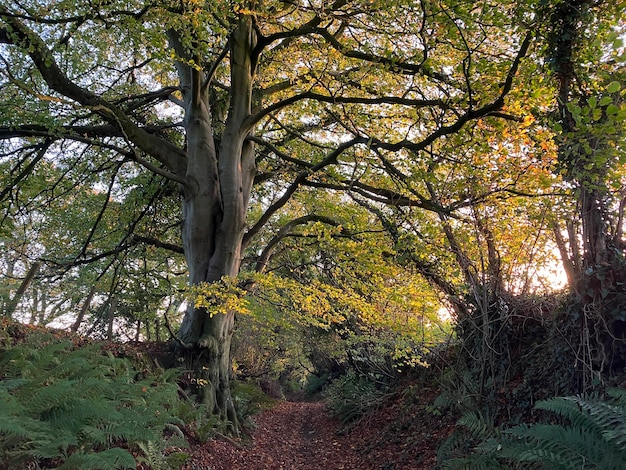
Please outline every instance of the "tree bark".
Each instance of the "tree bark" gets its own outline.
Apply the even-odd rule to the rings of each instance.
[[[577,117],[575,109],[587,106],[587,81],[594,81],[601,76],[584,76],[589,73],[581,61],[585,54],[580,54],[586,40],[585,29],[588,25],[600,20],[600,4],[587,0],[574,0],[566,2],[558,2],[552,7],[549,15],[548,58],[553,75],[558,83],[558,101],[559,121],[562,131],[558,137],[558,157],[566,180],[573,185],[580,219],[580,235],[572,223],[568,222],[568,229],[571,263],[567,264],[570,288],[578,297],[574,306],[579,312],[580,343],[579,350],[584,351],[580,356],[585,369],[584,384],[589,387],[597,377],[607,371],[620,370],[626,360],[625,323],[615,312],[621,312],[624,296],[624,283],[626,268],[622,254],[617,250],[609,226],[612,198],[609,185],[610,163],[608,156],[615,152],[613,136],[591,128]],[[603,118],[594,122],[593,126],[603,126]],[[561,251],[565,243],[556,239]],[[582,249],[578,249],[578,234]]]
[[[576,288],[580,274],[577,265],[576,253],[573,249],[571,255],[567,245],[567,244],[561,232],[561,228],[555,220],[552,225],[552,231],[561,259],[562,264],[565,271],[570,292],[576,292]],[[570,246],[574,243],[576,243],[576,238],[572,236],[569,236]]]
[[[186,105],[187,155],[188,162],[183,202],[183,223],[182,234],[184,251],[189,269],[189,280],[192,285],[217,282],[224,277],[238,276],[241,260],[242,241],[245,231],[246,214],[255,170],[253,145],[247,138],[250,132],[245,121],[250,116],[252,101],[252,84],[254,71],[253,54],[255,35],[251,17],[242,17],[230,38],[231,86],[229,111],[219,148],[216,148],[205,76],[201,71],[179,65],[180,76]],[[230,351],[234,326],[235,312],[216,314],[190,304],[180,328],[180,340],[188,346],[187,357],[193,364],[196,382],[201,389],[202,399],[212,411],[230,422],[234,433],[238,432],[237,418],[230,391],[230,381],[232,370]]]
[[[121,106],[77,83],[67,76],[43,38],[27,26],[28,22],[13,14],[10,8],[0,5],[0,17],[7,28],[0,30],[0,43],[19,46],[31,59],[50,89],[102,119],[139,152],[132,152],[132,159],[149,170],[180,184],[182,192],[182,231],[183,249],[188,265],[190,285],[216,282],[225,276],[236,276],[239,270],[247,209],[255,173],[254,149],[251,137],[253,122],[251,118],[253,83],[258,54],[254,17],[242,11],[229,36],[228,54],[217,54],[215,64],[205,64],[206,57],[193,56],[189,44],[200,44],[204,39],[194,38],[193,25],[178,32],[170,30],[168,36],[176,61],[185,116],[186,149],[140,124]],[[236,417],[230,394],[229,382],[231,373],[230,350],[235,312],[214,315],[191,304],[181,324],[180,339],[186,346],[184,355],[193,362],[198,382],[203,384],[203,399],[211,404],[212,411],[229,419],[237,431]],[[229,103],[226,122],[216,125],[211,118],[220,114],[209,91],[213,78],[210,74],[220,68],[221,61],[230,61]],[[216,128],[222,132],[218,140],[214,134]],[[150,155],[151,159],[142,158],[141,153]]]
[[[37,261],[31,265],[25,277],[16,292],[13,298],[10,300],[5,309],[4,315],[8,317],[12,317],[15,312],[19,303],[27,289],[30,284],[39,270],[41,262]]]
[[[91,288],[87,297],[84,302],[78,315],[74,323],[71,328],[71,332],[76,333],[80,327],[89,308],[96,292],[96,287],[95,282]]]

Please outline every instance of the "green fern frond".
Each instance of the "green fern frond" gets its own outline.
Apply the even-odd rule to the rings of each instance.
[[[473,454],[467,457],[459,458],[455,458],[447,460],[440,465],[443,470],[510,470],[510,467],[504,467],[494,455],[480,453],[482,454]]]
[[[484,417],[482,413],[474,411],[470,411],[463,414],[457,422],[457,425],[465,427],[475,439],[485,439],[493,436],[495,431],[492,421],[485,417]]]
[[[16,379],[3,379],[0,383],[0,394],[3,390],[8,392],[19,388],[31,382],[27,379],[18,378]]]
[[[563,424],[550,424],[520,425],[505,431],[498,435],[478,413],[466,413],[457,423],[466,429],[472,438],[488,436],[491,431],[493,436],[472,449],[468,449],[459,459],[460,442],[448,443],[448,447],[457,446],[456,457],[448,451],[448,459],[443,461],[443,468],[498,468],[494,461],[504,464],[503,468],[514,468],[518,464],[553,470],[570,470],[574,469],[587,470],[626,470],[626,393],[622,390],[614,390],[608,395],[614,399],[601,400],[597,397],[576,396],[555,398],[538,402],[535,408],[551,412],[563,420]]]
[[[137,371],[129,360],[102,353],[97,345],[77,349],[71,342],[55,342],[50,335],[35,345],[26,343],[0,352],[0,403],[0,462],[10,468],[25,468],[45,459],[62,462],[62,468],[90,469],[135,468],[134,458],[127,451],[113,446],[123,444],[125,448],[135,448],[138,442],[150,440],[180,447],[188,445],[179,427],[184,424],[176,415],[181,402],[174,379],[178,371],[169,371],[164,377]],[[171,437],[164,440],[164,431]],[[137,377],[146,378],[138,382]]]
[[[0,407],[0,416],[8,416],[14,414],[20,413],[24,408],[22,404],[8,391],[14,387],[6,388],[1,387],[7,381],[0,381],[0,403],[2,403],[2,407]]]
[[[571,398],[578,404],[583,412],[592,417],[595,424],[596,424],[604,438],[620,446],[626,442],[626,404],[612,403],[604,401],[589,401],[575,397]]]
[[[54,432],[47,424],[37,420],[26,417],[0,416],[0,434],[2,434],[2,443],[0,443],[0,447],[4,447],[5,443],[10,440],[28,441],[35,440],[46,440],[46,435]]]
[[[551,412],[569,421],[574,428],[583,429],[588,433],[593,433],[601,438],[603,430],[610,428],[618,421],[620,412],[617,407],[600,401],[596,398],[592,398],[580,396],[572,396],[568,397],[562,397],[541,401],[536,404],[535,408]]]
[[[66,408],[66,405],[73,400],[76,395],[76,384],[74,381],[62,380],[54,383],[45,384],[37,390],[30,400],[28,405],[31,412],[39,414],[44,413],[59,408]]]
[[[138,459],[143,463],[145,463],[153,470],[170,470],[170,466],[166,462],[163,450],[159,444],[153,441],[146,442],[139,442],[138,446],[144,455]]]
[[[495,441],[494,437],[497,432],[491,420],[478,411],[467,411],[457,422],[457,428],[439,449],[437,459],[443,469],[458,470],[497,470],[507,468],[502,466],[496,455],[497,445],[487,448],[476,447],[477,452],[473,452],[473,447],[476,440],[484,440],[491,443]]]
[[[111,435],[106,429],[102,429],[96,426],[86,425],[81,428],[79,432],[79,437],[80,441],[89,442],[99,447],[111,444],[113,440]]]
[[[581,396],[572,396],[537,403],[537,408],[550,411],[568,419],[573,427],[583,430],[587,433],[594,433],[600,439],[614,445],[617,448],[622,448],[626,442],[626,406],[617,400],[610,402],[600,400],[596,398],[588,398]],[[612,395],[619,394],[616,390],[612,390]]]
[[[535,404],[535,409],[540,410],[548,411],[568,420],[574,425],[572,426],[584,428],[590,430],[596,428],[595,422],[588,414],[581,412],[581,409],[578,403],[573,398],[575,397],[556,397],[549,399],[540,401]]]
[[[183,466],[185,462],[189,459],[190,455],[183,452],[171,452],[166,454],[165,450],[173,446],[170,440],[167,440],[158,442],[152,441],[138,443],[138,446],[145,456],[139,457],[139,461],[148,465],[151,470],[167,470],[178,469]]]
[[[93,453],[83,453],[77,452],[68,457],[62,465],[58,467],[58,470],[108,470],[131,469],[136,469],[136,463],[134,457],[128,451],[118,448],[112,448],[101,452]]]
[[[523,462],[539,462],[551,468],[567,470],[574,469],[624,470],[626,460],[626,410],[623,406],[600,400],[596,397],[573,396],[556,398],[538,402],[536,408],[552,412],[565,419],[568,424],[538,424],[531,426],[518,426],[505,432],[506,439],[502,441],[501,457]]]
[[[608,389],[607,394],[612,398],[616,405],[624,407],[625,405],[626,407],[626,389],[622,389],[612,388],[614,389]]]
[[[525,440],[525,445],[517,448],[509,446],[502,454],[503,457],[513,458],[519,461],[549,463],[563,469],[582,468],[581,463],[590,468],[601,468],[605,460],[607,451],[605,443],[593,432],[586,432],[579,428],[567,427],[559,425],[552,425],[538,424],[528,428],[515,428],[506,432],[512,436]]]

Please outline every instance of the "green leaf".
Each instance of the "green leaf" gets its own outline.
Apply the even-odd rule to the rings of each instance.
[[[607,92],[610,93],[615,93],[619,91],[622,87],[620,83],[616,81],[612,81],[607,87]]]
[[[611,104],[607,107],[606,111],[609,116],[618,114],[619,110],[619,109],[615,104]]]
[[[599,106],[603,107],[613,102],[613,101],[612,97],[608,96],[605,96],[601,98],[599,102]]]

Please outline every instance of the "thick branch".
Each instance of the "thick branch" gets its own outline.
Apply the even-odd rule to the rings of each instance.
[[[32,173],[36,165],[44,156],[52,142],[48,140],[42,144],[38,150],[35,156],[21,172],[0,192],[0,201],[4,200],[8,193],[15,187],[24,179]],[[13,173],[13,170],[10,172]]]
[[[336,50],[346,57],[358,59],[368,62],[383,65],[392,72],[404,74],[419,74],[433,79],[440,82],[448,84],[452,84],[450,78],[443,74],[436,72],[421,64],[415,64],[407,62],[399,61],[393,58],[377,56],[359,51],[349,49],[345,46],[332,34],[326,28],[317,28],[313,31],[321,36],[325,40]]]
[[[268,106],[249,118],[246,125],[250,126],[258,122],[264,117],[287,106],[303,100],[316,100],[314,101],[336,104],[362,104],[366,105],[395,104],[404,106],[415,107],[437,106],[445,109],[449,106],[444,100],[438,99],[427,100],[425,99],[412,99],[393,96],[365,97],[335,96],[324,95],[312,92],[303,92],[280,101]]]
[[[447,299],[452,305],[457,313],[464,314],[467,310],[467,306],[463,299],[462,293],[452,284],[445,279],[438,270],[436,264],[427,261],[417,256],[413,250],[408,250],[400,243],[401,237],[399,230],[399,226],[385,216],[381,210],[369,204],[365,201],[353,198],[357,203],[375,215],[380,221],[383,227],[393,241],[396,247],[400,249],[400,255],[410,262],[431,286],[445,294]]]
[[[25,50],[50,88],[64,96],[97,113],[101,116],[110,124],[120,129],[126,139],[167,166],[172,173],[179,175],[184,175],[186,156],[184,152],[168,141],[147,132],[135,124],[120,108],[73,82],[60,68],[43,40],[18,19],[4,6],[0,6],[0,17],[12,28],[10,33],[3,31],[0,35],[1,42],[17,45]]]
[[[141,157],[135,152],[106,142],[93,140],[94,138],[113,137],[117,137],[122,138],[126,137],[120,129],[111,125],[75,126],[65,126],[52,131],[45,126],[37,125],[24,125],[24,126],[5,128],[0,128],[0,140],[21,137],[44,137],[50,139],[58,139],[60,138],[69,139],[90,145],[112,150],[136,162],[151,172],[184,185],[186,184],[186,180],[182,177],[156,165]]]
[[[427,199],[422,197],[419,199],[413,199],[407,196],[385,188],[378,188],[358,181],[344,180],[337,184],[306,180],[301,184],[309,187],[329,189],[336,191],[349,191],[361,195],[369,200],[396,207],[417,207],[437,213],[443,213],[449,216],[450,210]]]
[[[41,261],[37,261],[32,264],[27,273],[25,277],[17,290],[14,296],[11,300],[6,307],[6,311],[2,313],[8,317],[12,316],[25,292],[39,270],[41,265]]]
[[[163,242],[157,239],[150,237],[141,236],[136,234],[132,236],[131,241],[141,243],[170,251],[174,253],[185,254],[182,246],[171,244],[172,243]]]
[[[552,232],[560,255],[563,268],[565,272],[570,290],[575,291],[579,276],[576,261],[570,254],[567,247],[567,244],[561,232],[561,228],[557,222],[553,220],[552,227]]]
[[[278,200],[271,205],[254,225],[248,230],[243,239],[242,247],[245,248],[253,236],[257,234],[273,215],[288,202],[296,191],[306,180],[309,175],[337,162],[337,158],[345,151],[350,148],[359,143],[365,143],[362,138],[357,137],[340,145],[337,149],[330,153],[324,160],[308,169],[298,174],[293,182],[289,186]]]
[[[22,126],[0,127],[0,140],[23,137],[37,137],[64,138],[68,137],[77,140],[86,137],[124,137],[118,127],[110,125],[76,126],[66,126],[56,127],[52,132],[49,127],[41,125],[20,125]]]

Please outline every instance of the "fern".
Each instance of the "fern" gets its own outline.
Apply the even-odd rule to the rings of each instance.
[[[77,452],[68,457],[62,465],[58,467],[58,470],[79,470],[83,469],[104,470],[131,469],[135,469],[136,465],[134,457],[128,452],[122,449],[117,448],[113,448],[95,453],[83,453]]]
[[[597,397],[575,396],[554,398],[538,402],[534,408],[554,413],[561,422],[547,424],[521,425],[499,433],[495,429],[491,438],[484,439],[489,428],[482,424],[479,415],[466,415],[459,421],[459,425],[464,425],[474,438],[481,437],[485,440],[473,449],[468,449],[464,457],[443,460],[442,468],[472,469],[485,468],[515,468],[519,466],[526,468],[543,468],[553,470],[569,470],[573,469],[588,470],[624,470],[626,466],[626,390],[610,390],[608,400],[601,400]],[[440,449],[440,455],[445,452],[449,455],[460,447],[460,440],[456,432],[457,437]]]
[[[492,420],[482,415],[482,413],[474,411],[468,411],[457,421],[457,425],[462,426],[467,429],[474,438],[481,439],[485,439],[494,435],[495,429]]]
[[[607,392],[608,396],[612,398],[616,405],[622,406],[622,407],[626,406],[626,389],[617,389],[613,388],[615,389],[609,389]]]
[[[148,442],[140,443],[139,447],[145,456],[138,459],[143,463],[147,464],[151,470],[179,470],[190,457],[189,454],[182,452],[176,452],[166,453],[166,450],[163,441],[159,442],[150,441]],[[166,446],[170,444],[167,442]]]
[[[188,443],[181,429],[177,425],[169,424],[165,427],[171,435],[167,439],[163,439],[156,441],[139,442],[138,446],[145,456],[139,458],[140,461],[147,464],[151,470],[166,470],[179,469],[189,459],[190,455],[179,451],[169,452],[173,449],[179,449],[182,447],[188,447]]]
[[[443,469],[456,470],[491,470],[502,469],[511,467],[503,467],[493,451],[486,451],[472,452],[475,444],[481,440],[493,441],[497,433],[492,420],[477,411],[467,411],[457,422],[457,428],[452,434],[439,448],[437,458]]]
[[[520,425],[500,433],[477,413],[467,413],[457,422],[472,437],[463,439],[463,434],[457,430],[441,448],[439,453],[443,468],[454,469],[487,469],[524,467],[563,470],[579,469],[584,470],[622,470],[626,468],[626,390],[609,390],[609,400],[601,400],[597,397],[575,396],[554,398],[538,402],[534,408],[553,413],[562,423]],[[467,448],[467,442],[472,439],[483,439],[482,443],[472,448]]]
[[[611,402],[603,401],[593,397],[574,396],[555,398],[537,403],[536,408],[551,412],[564,419],[566,424],[539,424],[532,426],[518,426],[504,433],[512,440],[505,441],[501,451],[503,457],[522,462],[538,462],[549,468],[569,470],[573,468],[582,469],[615,470],[624,469],[626,460],[626,407],[615,400]]]
[[[26,343],[0,352],[0,401],[3,405],[0,409],[0,468],[24,468],[34,463],[54,462],[66,469],[98,469],[135,468],[135,459],[127,449],[140,450],[140,444],[148,442],[166,443],[164,433],[176,437],[176,446],[187,446],[179,426],[184,424],[176,415],[181,402],[175,381],[178,371],[150,375],[144,379],[145,371],[140,374],[128,360],[116,358],[109,354],[103,354],[96,344],[78,349],[69,341],[57,342],[51,335],[37,337],[39,348]]]
[[[138,446],[144,454],[144,456],[140,458],[141,462],[145,463],[153,470],[169,470],[172,468],[166,462],[162,447],[153,441],[139,443]]]

